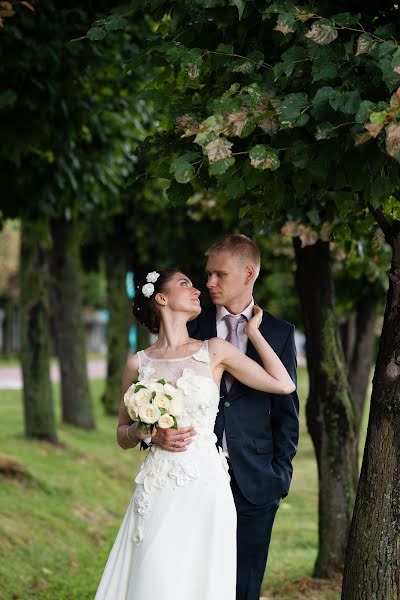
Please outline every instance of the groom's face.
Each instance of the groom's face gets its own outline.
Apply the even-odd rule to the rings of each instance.
[[[206,267],[207,281],[207,286],[212,300],[214,304],[226,306],[249,293],[249,278],[247,268],[240,259],[226,251],[223,251],[209,256]]]

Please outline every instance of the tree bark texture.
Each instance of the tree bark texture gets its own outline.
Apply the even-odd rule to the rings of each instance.
[[[107,301],[109,313],[107,340],[108,353],[107,358],[107,377],[105,390],[102,400],[106,414],[113,415],[118,414],[119,404],[121,400],[121,382],[129,347],[128,340],[130,322],[134,319],[130,317],[131,309],[131,303],[126,294],[126,275],[128,268],[128,249],[120,237],[109,241],[104,253],[105,266],[107,282]]]
[[[3,357],[10,357],[13,352],[13,320],[15,304],[12,300],[5,301],[4,310],[5,314],[3,332]]]
[[[399,600],[400,596],[400,223],[395,222],[396,229],[392,239],[393,255],[384,321],[374,376],[368,431],[346,560],[342,596],[342,600]]]
[[[345,362],[335,311],[334,298],[334,287],[330,264],[329,243],[320,241],[313,245],[302,248],[299,239],[295,239],[294,243],[297,266],[296,284],[301,300],[307,344],[306,349],[310,388],[306,409],[307,424],[315,449],[318,467],[319,483],[319,550],[313,574],[318,577],[329,577],[343,568],[351,520],[358,474],[355,468],[357,450],[355,416],[350,394]]]
[[[374,353],[375,331],[377,312],[377,300],[372,290],[371,293],[364,295],[360,300],[355,317],[355,341],[351,354],[347,356],[348,376],[353,404],[356,410],[356,418],[357,436],[359,435],[364,411],[366,396],[370,379],[370,374],[374,359]]]
[[[51,220],[52,249],[51,258],[51,289],[53,333],[57,355],[59,359],[61,376],[62,418],[64,422],[85,429],[91,429],[95,427],[95,422],[86,365],[86,354],[84,330],[82,322],[81,310],[79,238],[79,227],[77,222],[60,218]]]
[[[47,225],[27,221],[22,223],[21,242],[20,275],[21,342],[21,360],[23,379],[23,392],[25,433],[27,437],[39,438],[53,442],[57,442],[56,425],[50,377],[49,326],[50,316],[48,295],[49,281],[49,239],[44,239],[48,234]]]

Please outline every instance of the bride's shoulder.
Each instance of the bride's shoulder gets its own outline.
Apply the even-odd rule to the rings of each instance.
[[[209,351],[215,354],[215,353],[219,353],[224,350],[229,343],[225,340],[221,338],[217,337],[213,337],[208,340],[208,345]]]
[[[127,359],[125,367],[125,370],[131,373],[138,372],[139,366],[139,360],[138,353],[133,353],[135,354],[130,354]]]

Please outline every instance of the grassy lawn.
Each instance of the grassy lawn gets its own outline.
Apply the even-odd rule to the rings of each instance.
[[[99,400],[104,382],[92,382],[93,394],[96,400],[97,430],[89,433],[65,426],[59,426],[60,446],[25,440],[22,434],[22,418],[21,395],[20,391],[0,391],[0,453],[14,458],[28,470],[27,476],[21,479],[0,478],[0,600],[92,600],[106,560],[132,492],[134,476],[142,456],[138,449],[125,453],[115,442],[116,419],[103,416]],[[317,472],[312,446],[304,426],[304,407],[307,384],[305,370],[300,371],[299,389],[302,409],[300,447],[294,466],[294,479],[289,497],[282,502],[277,517],[271,545],[269,566],[264,582],[265,597],[283,600],[311,599],[338,600],[339,590],[310,580],[317,549]]]

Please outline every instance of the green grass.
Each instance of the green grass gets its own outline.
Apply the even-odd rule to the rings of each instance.
[[[116,418],[103,417],[99,399],[104,385],[101,381],[92,382],[93,394],[96,400],[97,428],[95,432],[84,432],[72,427],[59,426],[60,446],[54,447],[48,443],[26,440],[23,436],[21,396],[20,391],[0,391],[0,453],[11,456],[27,468],[33,479],[23,481],[1,477],[0,483],[0,600],[89,600],[93,599],[105,562],[132,493],[134,476],[143,455],[137,450],[125,452],[118,447],[115,440]],[[308,586],[317,550],[317,473],[313,449],[304,425],[304,408],[307,389],[306,372],[302,369],[299,378],[299,391],[301,403],[301,435],[299,449],[294,465],[294,479],[289,497],[282,502],[276,520],[271,544],[269,564],[263,588],[267,597],[291,600],[310,598],[322,600],[338,600],[338,592],[327,591],[298,595],[300,588]],[[56,396],[60,389],[55,385]]]

